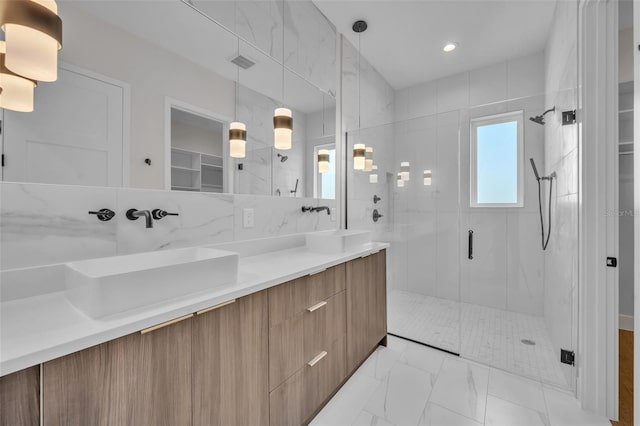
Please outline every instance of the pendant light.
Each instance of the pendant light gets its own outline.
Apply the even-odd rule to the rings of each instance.
[[[361,59],[360,55],[361,45],[361,33],[367,29],[367,23],[363,20],[359,20],[353,23],[352,30],[358,34],[358,131],[361,127],[361,122],[360,118],[361,112]],[[359,143],[354,145],[353,150],[354,170],[365,170],[366,161],[365,156],[366,148],[364,144]]]
[[[431,170],[424,170],[423,174],[423,178],[424,186],[431,186],[432,182],[432,174]]]
[[[233,158],[245,158],[246,154],[246,125],[238,120],[238,110],[240,83],[240,79],[239,75],[240,71],[240,67],[236,64],[237,71],[235,105],[235,121],[229,124],[229,155]],[[240,55],[240,40],[238,37],[238,58]]]
[[[274,145],[276,149],[283,150],[291,150],[292,142],[293,119],[291,110],[287,108],[282,107],[275,109],[273,120],[274,132]],[[283,0],[282,5],[282,24],[283,28],[282,37],[282,47],[283,51],[282,64],[282,97],[281,102],[284,103],[285,95],[284,89],[285,81],[285,54],[284,50],[285,28],[285,1]]]
[[[10,0],[0,2],[0,25],[5,33],[6,51],[5,66],[15,73],[33,80],[52,82],[57,80],[58,51],[62,46],[62,22],[57,13],[57,5],[55,0]]]
[[[363,170],[366,172],[370,172],[372,171],[373,161],[373,147],[365,147],[365,165]]]
[[[400,168],[400,172],[399,174],[404,181],[409,181],[410,179],[410,163],[408,162],[401,162]]]
[[[24,77],[13,72],[6,67],[5,62],[5,42],[0,40],[0,108],[21,112],[31,112],[34,108],[34,92],[37,82]]]
[[[329,150],[325,149],[320,149],[318,152],[317,161],[318,159],[318,172],[321,173],[325,173],[329,172]]]

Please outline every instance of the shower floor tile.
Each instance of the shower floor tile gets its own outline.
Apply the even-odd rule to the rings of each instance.
[[[393,290],[388,295],[388,328],[390,333],[404,337],[446,350],[459,353],[462,357],[530,378],[565,388],[569,388],[559,362],[559,355],[555,354],[543,318],[482,306],[454,301],[397,290]],[[536,345],[522,344],[523,339],[532,340]]]

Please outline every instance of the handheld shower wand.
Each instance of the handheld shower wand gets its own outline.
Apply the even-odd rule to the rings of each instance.
[[[541,243],[543,251],[547,248],[549,242],[551,231],[551,205],[552,197],[553,179],[556,178],[556,173],[554,172],[547,176],[540,176],[534,161],[533,158],[530,158],[530,162],[536,179],[538,184],[538,189],[539,209],[541,228]],[[543,220],[542,205],[541,182],[541,181],[545,180],[549,180],[550,184],[549,190],[548,213],[548,220],[547,224],[548,228],[545,238],[545,229]]]

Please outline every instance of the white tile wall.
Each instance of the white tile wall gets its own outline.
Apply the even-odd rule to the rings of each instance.
[[[0,269],[5,270],[66,262],[75,260],[189,246],[268,237],[335,228],[337,223],[324,213],[302,213],[299,208],[303,205],[335,207],[335,201],[304,198],[278,198],[257,196],[116,188],[106,188],[37,184],[3,183],[0,188]],[[155,221],[152,229],[145,229],[143,218],[132,222],[124,216],[128,208],[145,209],[159,208],[181,214]],[[116,217],[108,222],[102,222],[86,212],[107,207],[117,213]],[[242,211],[245,207],[254,209],[255,227],[245,229],[242,225]]]

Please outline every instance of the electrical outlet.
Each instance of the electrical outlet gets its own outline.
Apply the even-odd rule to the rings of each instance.
[[[243,211],[243,227],[246,228],[250,228],[254,227],[254,209],[252,208],[244,208]]]

